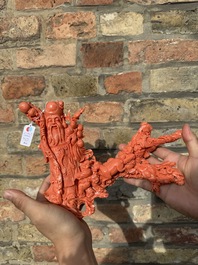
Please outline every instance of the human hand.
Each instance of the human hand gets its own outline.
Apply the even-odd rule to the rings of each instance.
[[[73,214],[62,207],[48,202],[45,198],[44,193],[49,187],[49,177],[44,180],[44,181],[39,190],[36,200],[32,199],[21,191],[13,189],[7,190],[4,193],[4,198],[9,200],[20,210],[26,215],[40,232],[50,240],[52,241],[55,246],[57,253],[57,257],[60,265],[66,264],[69,265],[79,264],[86,265],[95,265],[97,264],[92,248],[92,240],[91,233],[88,226],[85,221],[79,219]]]
[[[183,140],[186,145],[189,155],[183,155],[169,150],[169,149],[161,147],[157,148],[153,155],[149,159],[150,164],[159,164],[163,161],[175,162],[178,169],[184,174],[185,178],[185,184],[181,186],[174,184],[168,184],[160,186],[160,192],[155,194],[171,207],[185,215],[193,218],[198,219],[198,140],[195,134],[191,130],[188,124],[183,126],[182,132],[182,136]],[[138,186],[151,191],[151,186],[150,182],[146,180],[136,179],[125,179],[126,182],[133,185]]]

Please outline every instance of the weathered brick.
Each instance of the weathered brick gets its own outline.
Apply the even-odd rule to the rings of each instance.
[[[173,62],[192,62],[198,60],[198,40],[182,40],[176,39],[174,40],[155,40],[139,41],[129,42],[129,63],[148,63],[152,64],[156,63]]]
[[[93,147],[97,148],[99,145],[100,133],[100,129],[96,128],[91,128],[86,126],[85,128],[84,126],[84,136],[83,140],[85,144],[86,147],[89,148],[93,148]]]
[[[16,208],[11,202],[5,201],[1,201],[0,204],[0,221],[7,221],[9,220],[13,222],[16,222],[24,220],[25,217],[23,213]]]
[[[20,156],[16,155],[11,155],[1,154],[0,157],[0,175],[21,175],[22,171],[22,158]]]
[[[171,223],[169,222],[175,223],[187,221],[187,217],[186,217],[174,210],[168,207],[167,205],[163,204],[156,205],[146,204],[147,205],[142,204],[138,204],[131,207],[129,207],[130,215],[131,216],[133,216],[133,222],[136,223]]]
[[[72,43],[68,44],[54,44],[40,48],[22,48],[17,50],[16,55],[16,61],[17,67],[21,68],[25,68],[25,69],[42,67],[57,66],[71,66],[75,65],[76,57],[76,45],[75,43]]]
[[[8,221],[6,224],[1,224],[0,229],[0,242],[11,242],[12,240],[12,227],[10,223],[9,225]]]
[[[7,138],[7,149],[9,154],[22,153],[26,151],[26,152],[30,153],[37,152],[38,150],[38,145],[40,142],[40,136],[37,126],[35,132],[35,133],[32,140],[31,146],[29,147],[24,146],[20,145],[20,141],[21,139],[23,128],[19,132],[18,130],[16,131],[14,130],[8,133]],[[25,124],[29,124],[30,122],[27,118]]]
[[[69,111],[71,115],[75,115],[73,114],[78,111],[80,108],[80,104],[78,102],[74,102],[73,101],[69,102],[65,102],[64,107],[64,112],[67,113],[69,112],[67,111]]]
[[[95,43],[89,43],[83,44],[81,49],[83,58],[83,66],[88,68],[107,67],[112,67],[119,66],[123,64],[123,42],[99,42]]]
[[[133,128],[128,128],[123,126],[120,128],[110,128],[103,130],[102,131],[104,141],[105,139],[106,147],[111,149],[112,148],[118,147],[118,145],[124,143],[128,143],[131,139],[132,135],[136,132],[131,129]]]
[[[40,96],[43,91],[45,87],[45,81],[44,77],[30,76],[6,76],[2,81],[1,87],[3,96],[6,99],[17,99],[22,97],[35,96]]]
[[[131,12],[113,12],[115,13],[110,13],[104,14],[100,16],[100,23],[101,31],[102,35],[109,36],[118,36],[123,35],[121,36],[134,35],[139,35],[143,33],[143,18],[142,14]]]
[[[98,81],[96,77],[87,75],[79,76],[73,76],[66,74],[62,75],[53,75],[51,78],[51,82],[54,89],[55,95],[62,98],[67,97],[79,97],[92,96],[97,94],[98,85]]]
[[[124,264],[129,262],[129,249],[126,247],[119,247],[115,248],[107,247],[109,248],[100,247],[98,248],[94,248],[94,252],[98,263],[101,264]]]
[[[39,36],[39,30],[40,24],[38,18],[35,16],[23,16],[19,17],[14,17],[8,18],[10,17],[2,18],[0,20],[1,29],[0,34],[0,44],[1,42],[3,43],[8,40],[16,40],[33,38],[37,36]]]
[[[52,0],[29,0],[23,1],[19,0],[15,0],[15,5],[17,10],[35,9],[48,9],[56,7],[65,3],[69,3],[72,1],[70,0]]]
[[[11,50],[7,49],[0,49],[0,70],[12,70],[13,68],[13,57],[12,50],[10,49]]]
[[[130,111],[130,122],[139,122],[143,121],[152,122],[161,121],[159,122],[176,121],[182,121],[182,122],[191,120],[192,121],[196,121],[198,118],[197,108],[198,106],[198,100],[195,98],[169,98],[165,99],[155,99],[135,100],[131,100],[128,102]]]
[[[29,246],[22,246],[24,245],[18,246],[16,247],[14,244],[13,246],[1,247],[0,250],[0,263],[3,264],[5,263],[3,262],[8,262],[14,264],[20,264],[17,262],[21,262],[22,265],[22,262],[30,263],[33,257],[32,256],[31,251]]]
[[[105,204],[99,204],[99,203],[95,205],[96,209],[95,213],[89,217],[89,220],[91,220],[103,222],[103,221],[108,222],[114,222],[119,223],[130,222],[130,217],[128,209],[119,201],[120,202]],[[121,213],[123,214],[120,214]]]
[[[123,109],[122,104],[115,102],[99,102],[97,103],[93,103],[87,104],[85,105],[85,109],[83,117],[85,121],[89,122],[100,123],[104,123],[121,121],[123,113]]]
[[[197,89],[197,85],[198,67],[196,66],[192,66],[188,67],[171,67],[156,69],[151,70],[150,73],[150,91],[156,93],[168,92],[172,91],[176,91],[180,92],[185,91],[190,91],[195,92]]]
[[[96,241],[98,242],[102,240],[103,240],[104,236],[104,234],[102,230],[102,228],[91,225],[89,225],[89,227],[91,231],[93,242],[97,242]]]
[[[1,129],[0,140],[0,149],[2,153],[6,153],[7,151],[7,130],[9,130],[5,127]]]
[[[126,1],[139,4],[146,5],[152,5],[161,4],[176,3],[183,3],[183,2],[185,3],[198,2],[194,0],[128,0]]]
[[[83,39],[87,39],[96,37],[96,20],[95,16],[93,12],[75,12],[71,13],[57,14],[49,18],[47,22],[47,26],[46,35],[47,38],[60,39],[76,38]]]
[[[142,74],[139,72],[130,72],[128,73],[121,73],[116,75],[110,76],[105,79],[104,83],[107,93],[113,94],[117,94],[122,91],[129,92],[141,93],[142,89]]]
[[[43,262],[45,261],[50,262],[57,261],[56,254],[54,246],[40,245],[38,246],[33,246],[32,248],[34,259],[37,262]]]
[[[39,128],[37,127],[30,149],[19,145],[23,125],[31,123],[17,108],[19,94],[44,110],[46,101],[63,99],[65,103],[65,113],[70,110],[72,115],[81,107],[90,104],[89,115],[84,112],[80,118],[84,125],[84,140],[88,148],[92,148],[98,160],[102,162],[116,155],[117,144],[128,142],[137,130],[142,120],[154,122],[152,136],[156,137],[173,131],[180,128],[185,121],[190,122],[195,132],[198,130],[196,124],[198,118],[196,113],[197,105],[197,51],[196,28],[197,20],[195,6],[198,1],[179,0],[127,0],[123,1],[103,0],[29,0],[25,1],[13,0],[0,0],[1,20],[0,80],[5,86],[5,78],[9,78],[10,87],[5,99],[2,89],[1,100],[2,115],[0,145],[2,156],[8,154],[22,158],[20,176],[5,173],[0,179],[0,195],[7,188],[18,188],[34,198],[45,174],[49,171],[44,162],[42,153],[38,151],[39,135]],[[105,199],[96,199],[96,212],[93,216],[85,218],[91,229],[96,254],[100,264],[198,264],[196,222],[188,219],[162,205],[154,195],[140,188],[134,187],[119,179],[107,191],[111,194]],[[0,207],[1,222],[0,227],[0,264],[36,264],[58,264],[54,250],[47,246],[48,242],[29,222],[23,215],[21,219],[12,213],[17,209],[8,205]],[[106,53],[101,49],[96,49],[87,56],[87,61],[91,67],[87,67],[84,59],[85,52],[78,50],[83,45],[101,43],[112,43]],[[32,88],[36,87],[33,82],[29,90],[29,80],[19,83],[14,81],[15,76],[20,77],[46,77],[46,87],[37,91]],[[75,43],[75,59],[73,64],[66,65],[68,58],[62,56],[58,50],[48,51],[51,46],[62,45],[63,54],[68,50],[67,43]],[[16,53],[21,46],[22,51],[29,47],[28,52],[35,50],[41,52],[39,56],[27,55],[28,67],[18,67]],[[32,26],[27,30],[23,18],[37,17],[40,24],[39,30],[33,34]],[[138,44],[130,52],[138,58],[136,66],[130,65],[127,57],[128,41]],[[14,158],[9,166],[12,170],[19,165]],[[174,149],[183,147],[181,140],[174,143]],[[123,43],[117,52],[114,46],[116,42]],[[12,110],[13,116],[5,115],[5,110]],[[85,14],[93,14],[93,21],[88,18]],[[154,40],[149,40],[147,36],[152,36]],[[132,19],[138,24],[134,27]],[[22,64],[27,63],[21,58]],[[12,116],[12,122],[7,123]],[[141,72],[142,76],[135,75]],[[60,32],[56,31],[54,24]],[[39,50],[39,45],[44,48]]]
[[[33,198],[36,198],[39,188],[43,181],[43,178],[38,178],[34,179],[30,178],[16,178],[18,177],[12,178],[5,178],[1,177],[0,180],[0,191],[2,195],[5,189],[18,189],[22,191],[29,196]]]
[[[29,224],[19,224],[18,228],[17,239],[20,242],[28,241],[29,242],[50,242],[47,238],[42,235],[33,225]]]
[[[182,247],[182,249],[175,248],[171,247],[165,247],[160,245],[159,247],[153,246],[152,249],[140,248],[136,248],[138,249],[131,248],[130,252],[131,252],[130,262],[132,263],[143,264],[141,263],[150,264],[159,264],[159,260],[161,264],[188,264],[190,260],[190,264],[198,264],[197,256],[198,254],[198,250],[194,248],[186,248]]]
[[[104,200],[111,202],[120,200],[123,205],[127,200],[132,199],[135,203],[135,200],[143,200],[149,202],[150,202],[152,194],[148,191],[144,190],[144,189],[133,186],[125,182],[122,178],[118,178],[113,185],[108,187],[107,190],[109,194],[109,196]],[[112,153],[111,157],[115,157],[117,153],[116,151],[114,155]],[[106,162],[107,158],[106,160],[103,162]],[[141,202],[136,202],[139,203]]]
[[[170,10],[172,11],[164,12],[156,12],[152,13],[151,19],[152,31],[155,33],[176,34],[196,34],[198,31],[197,27],[198,21],[198,15],[197,10],[184,11],[176,10]]]
[[[3,106],[5,105],[1,106],[0,104],[0,123],[10,123],[14,121],[15,119],[13,110],[12,106],[8,104],[9,105]]]
[[[160,227],[154,227],[152,231],[155,238],[159,238],[165,243],[173,244],[177,245],[192,244],[197,244],[198,242],[197,228],[185,227],[186,226],[178,227],[164,227],[158,226]]]
[[[0,10],[5,8],[6,6],[6,0],[0,0]]]
[[[108,5],[113,3],[113,0],[77,0],[77,4],[80,5]]]
[[[34,155],[35,156],[31,155],[33,156],[26,156],[25,159],[25,171],[27,176],[39,176],[45,175],[49,172],[48,165],[45,160],[44,156]]]
[[[131,225],[123,226],[122,225],[118,227],[110,227],[109,230],[109,234],[110,242],[113,243],[129,243],[127,244],[138,242],[142,242],[143,240],[143,229],[141,228],[134,227],[134,225],[129,226]]]

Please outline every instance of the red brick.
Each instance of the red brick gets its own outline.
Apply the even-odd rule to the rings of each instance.
[[[91,231],[93,241],[96,242],[97,240],[97,242],[101,241],[104,237],[104,235],[101,229],[102,228],[92,226],[91,224],[89,227]]]
[[[0,106],[0,123],[9,123],[14,121],[15,119],[12,107],[10,106],[12,105],[8,105],[6,106]]]
[[[0,154],[0,175],[21,175],[22,171],[22,160],[20,156],[18,155],[10,155]]]
[[[92,215],[90,217],[91,220],[94,220],[102,222],[102,221],[111,222],[121,223],[125,222],[129,222],[131,221],[129,213],[125,206],[122,205],[118,203],[111,203],[107,204],[97,204],[95,213]]]
[[[100,130],[96,128],[88,128],[87,126],[85,127],[84,128],[84,135],[85,137],[83,139],[88,148],[93,147],[98,147],[98,139],[100,139]]]
[[[121,121],[123,113],[123,109],[122,104],[115,102],[97,102],[99,103],[94,103],[86,104],[85,107],[84,115],[83,116],[85,121],[90,122],[99,123],[103,123],[116,122]]]
[[[177,39],[173,40],[156,40],[141,41],[129,42],[129,63],[161,63],[174,61],[181,62],[189,62],[198,60],[198,40],[182,40]]]
[[[117,94],[122,91],[129,92],[141,93],[142,89],[142,74],[139,72],[131,72],[127,73],[123,73],[112,76],[106,78],[104,84],[107,92],[111,94]]]
[[[112,67],[119,66],[123,64],[123,42],[99,42],[95,43],[89,43],[83,44],[81,49],[83,58],[83,66],[88,68],[107,67]]]
[[[74,13],[57,14],[49,18],[47,24],[46,37],[49,38],[60,39],[77,38],[81,39],[86,38],[86,39],[90,38],[94,38],[96,35],[96,20],[95,16],[93,12],[72,12]]]
[[[29,0],[23,1],[19,0],[15,0],[16,11],[17,10],[35,9],[48,9],[56,7],[65,3],[69,3],[72,1],[70,0],[37,0]]]
[[[3,79],[2,84],[2,89],[3,97],[6,99],[17,99],[22,97],[33,96],[40,96],[43,91],[45,87],[45,81],[44,77],[28,76],[8,76]]]
[[[133,226],[127,225],[127,227],[124,227],[120,226],[119,228],[115,227],[113,227],[109,228],[109,237],[111,242],[114,243],[130,243],[141,242],[143,239],[143,232],[142,228],[137,228]]]
[[[34,259],[34,261],[38,262],[42,262],[45,261],[50,262],[57,261],[56,255],[55,254],[55,250],[54,246],[41,245],[39,246],[33,246],[32,248]]]
[[[113,3],[113,0],[77,0],[77,4],[80,5],[108,5]]]
[[[125,247],[127,248],[122,247],[116,248],[106,248],[102,247],[104,248],[94,248],[94,252],[98,263],[101,264],[120,264],[128,264],[129,260],[130,260],[129,253],[129,248]]]
[[[13,222],[16,222],[24,220],[25,217],[23,213],[16,208],[11,202],[6,201],[2,201],[1,203],[0,201],[0,221],[7,221],[9,220]]]
[[[179,244],[198,244],[198,241],[197,228],[183,227],[178,228],[174,227],[170,227],[166,228],[162,227],[157,227],[153,229],[153,235],[156,237],[161,239],[164,243]]]
[[[47,165],[45,159],[42,155],[42,157],[37,156],[29,156],[25,157],[25,171],[27,176],[41,176],[48,173],[49,172],[48,167],[48,163]]]

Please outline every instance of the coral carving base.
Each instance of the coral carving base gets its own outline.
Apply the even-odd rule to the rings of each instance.
[[[103,164],[97,161],[91,149],[85,149],[83,139],[83,126],[77,122],[84,109],[79,109],[72,117],[69,112],[66,116],[64,113],[64,103],[61,101],[52,101],[47,103],[44,112],[29,102],[21,102],[19,108],[29,119],[37,124],[40,128],[40,143],[39,147],[42,151],[50,167],[50,186],[45,195],[50,202],[63,206],[75,214],[79,218],[93,214],[95,210],[94,205],[94,199],[98,197],[101,198],[109,197],[106,188],[114,183],[118,177],[147,179],[151,182],[153,191],[159,192],[161,184],[175,183],[179,185],[184,185],[184,177],[176,167],[175,163],[169,162],[165,162],[155,165],[148,162],[149,155],[161,145],[178,140],[181,136],[181,129],[172,134],[161,136],[158,138],[151,138],[152,126],[144,121],[137,132],[123,150],[118,152],[117,158],[110,158]]]

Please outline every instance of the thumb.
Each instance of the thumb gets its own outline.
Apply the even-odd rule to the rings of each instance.
[[[39,202],[36,201],[31,198],[21,191],[19,190],[14,189],[10,189],[5,191],[3,197],[8,200],[12,202],[16,207],[17,208],[22,211],[25,215],[29,217],[31,221],[35,213],[34,214],[34,209],[38,207],[34,207],[34,206],[38,206]]]
[[[190,126],[187,124],[186,123],[183,127],[182,134],[183,140],[186,145],[188,151],[190,156],[193,157],[198,157],[198,139],[195,134],[191,131]]]

